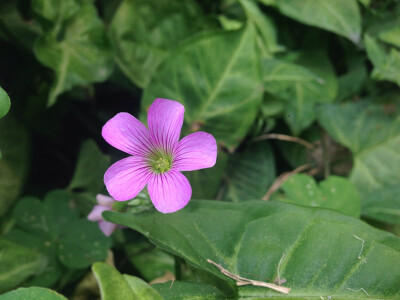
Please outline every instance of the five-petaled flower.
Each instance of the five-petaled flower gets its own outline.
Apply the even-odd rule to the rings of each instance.
[[[103,217],[102,216],[102,212],[108,210],[112,210],[112,205],[115,201],[116,202],[113,198],[100,194],[99,193],[96,197],[97,203],[99,204],[94,206],[92,210],[89,214],[87,218],[91,221],[98,222],[99,227],[102,232],[107,236],[110,236],[113,232],[118,226],[117,224],[112,223],[105,221]]]
[[[150,198],[156,209],[163,213],[170,213],[182,209],[189,202],[192,192],[191,187],[186,177],[179,171],[189,171],[213,167],[216,161],[217,153],[216,140],[212,135],[204,132],[195,132],[185,137],[179,141],[184,115],[184,106],[176,101],[157,98],[150,107],[148,113],[148,128],[129,113],[119,113],[111,119],[103,126],[102,135],[109,144],[131,155],[113,164],[106,172],[104,176],[104,181],[110,195],[115,199],[121,201],[132,199],[147,185]]]

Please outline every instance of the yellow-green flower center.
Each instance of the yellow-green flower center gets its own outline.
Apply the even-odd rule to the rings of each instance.
[[[172,166],[172,156],[168,154],[161,151],[156,151],[158,152],[154,153],[148,158],[149,164],[153,172],[158,174],[166,172],[170,170]]]

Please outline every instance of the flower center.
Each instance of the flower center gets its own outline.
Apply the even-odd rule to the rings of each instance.
[[[149,157],[149,163],[151,168],[153,172],[158,174],[166,172],[170,170],[172,166],[172,156],[165,153],[158,152],[156,153],[155,153]]]

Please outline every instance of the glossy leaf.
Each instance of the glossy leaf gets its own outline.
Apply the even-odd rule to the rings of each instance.
[[[338,84],[333,69],[326,56],[321,52],[317,52],[312,54],[303,55],[294,63],[276,59],[262,59],[263,79],[264,86],[267,92],[281,99],[285,102],[285,107],[284,118],[290,127],[293,133],[297,135],[311,124],[315,119],[315,105],[318,103],[332,102],[336,97]]]
[[[13,300],[17,299],[26,300],[64,300],[68,299],[66,298],[60,294],[52,290],[44,288],[38,287],[31,287],[29,288],[21,288],[11,291],[0,296],[0,300]]]
[[[103,177],[105,172],[110,165],[110,157],[102,153],[93,140],[87,140],[82,144],[74,174],[68,187],[70,189],[77,189],[82,188],[93,193],[101,193],[104,189]]]
[[[255,143],[246,148],[244,151],[236,153],[230,157],[225,176],[225,181],[224,192],[221,198],[224,200],[235,202],[239,202],[248,199],[261,199],[268,190],[275,178],[275,169],[274,156],[270,145],[266,141]]]
[[[154,284],[152,287],[156,290],[162,295],[165,300],[170,300],[179,299],[183,300],[200,299],[209,300],[224,299],[227,297],[214,287],[210,285],[179,281],[175,281],[172,283],[169,282],[161,284]]]
[[[200,200],[192,200],[186,208],[173,214],[162,214],[156,211],[150,211],[139,214],[104,212],[104,216],[108,220],[134,229],[145,235],[154,243],[167,251],[184,258],[189,263],[233,284],[232,280],[228,278],[205,260],[210,259],[231,272],[250,279],[274,280],[278,275],[278,265],[282,257],[279,267],[280,278],[286,278],[285,286],[292,288],[290,294],[286,297],[280,293],[280,299],[304,299],[315,297],[334,295],[338,298],[368,298],[365,294],[352,291],[363,287],[372,298],[392,298],[399,294],[400,266],[400,239],[389,233],[375,229],[359,220],[325,209],[304,207],[278,202],[249,201],[240,203],[234,203]],[[276,296],[277,292],[257,287],[244,286],[238,288],[239,298]],[[354,236],[364,240],[364,245],[362,249],[362,241]]]
[[[6,92],[0,87],[0,118],[4,117],[6,115],[10,108],[11,102],[10,104],[10,99]]]
[[[139,278],[127,275],[122,275],[113,267],[105,263],[98,262],[93,265],[92,269],[100,288],[102,300],[112,300],[116,299],[137,300],[145,299],[154,300],[161,300],[162,298],[155,290]]]
[[[400,68],[400,51],[396,50],[393,46],[387,54],[380,44],[374,39],[366,34],[365,39],[365,43],[368,57],[372,62],[374,68],[371,75],[373,79],[382,80],[387,80],[395,82],[396,84],[400,86],[400,75],[398,71]]]
[[[281,187],[285,194],[283,201],[309,206],[328,208],[336,210],[344,214],[359,218],[361,211],[361,200],[357,188],[346,178],[335,176],[330,176],[327,180],[321,181],[318,186],[313,177],[303,174],[297,174],[290,177]]]
[[[4,215],[18,197],[23,186],[24,180],[28,170],[29,154],[29,147],[30,145],[27,131],[13,116],[9,115],[0,121],[0,147],[2,154],[2,159],[0,159],[0,216]]]
[[[155,71],[162,61],[165,59],[172,48],[185,39],[200,31],[206,27],[206,21],[202,11],[195,1],[189,0],[185,1],[173,0],[160,1],[154,0],[126,0],[121,3],[113,18],[110,29],[110,35],[114,44],[116,52],[116,61],[121,70],[137,85],[143,88],[147,86]]]
[[[106,35],[104,27],[97,14],[95,6],[89,1],[84,1],[79,9],[73,16],[63,22],[63,18],[75,11],[72,5],[67,4],[59,6],[57,2],[66,2],[64,1],[39,1],[47,4],[39,8],[42,15],[53,20],[55,13],[58,17],[52,30],[41,37],[35,45],[34,51],[37,58],[42,64],[52,69],[55,73],[55,80],[50,91],[48,102],[49,106],[54,104],[60,94],[75,87],[103,81],[107,79],[111,73],[113,67],[112,56],[112,49]],[[68,3],[77,2],[69,0]]]
[[[384,192],[380,190],[398,186],[400,178],[400,173],[397,171],[400,167],[400,153],[397,148],[400,142],[400,119],[398,114],[393,112],[397,110],[396,103],[374,104],[369,101],[360,101],[362,102],[349,103],[344,105],[332,104],[323,106],[318,110],[319,121],[334,139],[351,150],[354,156],[354,166],[350,175],[350,179],[357,187],[363,197],[369,195],[368,210],[364,211],[364,208],[367,203],[362,202],[363,208],[363,213],[369,216],[368,211],[371,211],[371,197],[378,207],[382,207],[381,199],[378,195]],[[392,194],[393,203],[387,210],[389,219],[393,217],[400,208],[398,201],[394,201],[398,194]],[[374,193],[380,191],[379,194]]]
[[[356,44],[358,44],[360,40],[361,28],[361,18],[359,8],[356,0],[337,0],[333,1],[317,0],[305,0],[301,1],[293,0],[259,0],[269,5],[271,4],[276,6],[281,13],[302,23],[309,25],[318,27],[335,33],[348,38]]]
[[[28,248],[17,245],[2,238],[0,238],[0,294],[17,286],[29,277],[42,270],[47,265],[47,259],[38,253]]]
[[[154,78],[144,91],[143,98],[143,107],[146,111],[155,98],[160,97],[178,100],[185,106],[185,121],[188,128],[194,131],[201,130],[213,134],[217,141],[231,148],[236,146],[245,135],[255,119],[262,95],[260,77],[258,67],[258,57],[256,51],[256,36],[254,27],[250,24],[238,31],[205,34],[192,39],[179,47],[172,53],[168,57],[158,70]]]

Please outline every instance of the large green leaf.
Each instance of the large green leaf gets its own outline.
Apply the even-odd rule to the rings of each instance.
[[[103,177],[105,172],[110,164],[110,157],[102,153],[94,141],[90,140],[86,140],[82,145],[79,154],[78,160],[74,174],[68,187],[70,189],[82,188],[93,193],[99,193],[104,190]]]
[[[8,209],[18,197],[20,193],[28,168],[29,148],[29,138],[26,130],[13,116],[9,115],[0,121],[0,148],[2,152],[2,159],[0,159],[0,216],[4,215]]]
[[[309,206],[323,207],[333,209],[354,217],[359,217],[361,212],[361,203],[358,191],[354,185],[346,178],[335,176],[331,176],[326,180],[320,182],[318,186],[313,177],[303,174],[296,174],[288,179],[281,187],[285,195],[283,201]]]
[[[371,61],[374,67],[371,77],[378,80],[387,80],[392,81],[396,83],[400,86],[400,75],[399,71],[400,67],[400,52],[393,47],[389,50],[391,51],[387,53],[379,43],[373,38],[368,35],[365,35],[365,43],[368,57]]]
[[[0,87],[0,118],[4,117],[7,113],[9,110],[11,103],[10,104],[10,99],[6,92]]]
[[[47,4],[42,6],[36,6],[36,13],[40,8],[40,13],[45,17],[54,21],[53,29],[44,35],[36,42],[34,50],[36,56],[42,64],[52,69],[55,73],[55,80],[49,93],[48,105],[53,105],[60,94],[75,87],[106,80],[109,76],[113,68],[112,53],[112,48],[107,38],[103,24],[97,14],[95,6],[89,1],[84,1],[77,10],[72,0],[66,1],[60,1],[44,0],[35,2],[42,2]],[[56,20],[53,19],[57,16]]]
[[[224,200],[239,202],[248,199],[261,199],[275,179],[275,169],[274,156],[270,145],[265,141],[252,144],[242,151],[234,154],[229,160],[225,176],[225,180],[224,191],[221,197]]]
[[[232,280],[228,278],[205,260],[209,259],[220,264],[229,271],[240,276],[257,280],[269,278],[273,280],[279,276],[286,279],[285,285],[292,289],[287,297],[279,293],[280,299],[307,299],[333,296],[337,299],[352,298],[392,299],[399,295],[400,267],[400,239],[390,233],[378,230],[359,220],[326,209],[304,207],[278,202],[249,201],[238,203],[200,200],[193,200],[187,207],[173,214],[162,214],[154,210],[138,214],[105,212],[104,216],[108,220],[137,230],[163,249],[181,257],[191,264],[233,284]],[[238,287],[239,296],[243,298],[277,296],[278,294],[268,289],[249,286]],[[360,288],[364,289],[370,297],[363,293]]]
[[[68,299],[63,296],[52,290],[44,288],[36,287],[32,287],[28,288],[20,288],[9,292],[0,296],[0,300],[14,300],[18,299],[23,300],[64,300]]]
[[[165,58],[173,47],[186,38],[201,30],[205,27],[205,18],[201,10],[195,1],[189,0],[184,1],[174,0],[166,0],[162,1],[152,0],[125,0],[120,5],[113,19],[110,29],[110,35],[114,44],[116,52],[116,61],[121,70],[137,85],[143,88],[147,86],[156,69]]]
[[[4,239],[0,238],[0,294],[17,286],[29,277],[42,270],[47,263],[47,259],[38,253],[28,248],[23,247],[10,242]]]
[[[139,278],[127,275],[122,275],[113,267],[105,263],[98,262],[93,265],[92,270],[96,278],[100,288],[102,300],[113,300],[117,299],[136,300],[146,299],[153,300],[159,300],[163,299],[156,290],[155,290]]]
[[[226,299],[226,296],[219,291],[219,290],[212,286],[204,284],[200,284],[189,282],[175,281],[171,283],[169,282],[161,284],[154,284],[153,287],[156,290],[163,296],[165,300],[174,300],[178,299],[183,300],[207,300]]]
[[[324,53],[318,51],[316,52],[303,53],[294,63],[276,59],[263,59],[262,62],[264,86],[267,92],[281,99],[285,102],[285,119],[294,134],[297,135],[304,129],[308,127],[315,119],[315,105],[318,103],[324,103],[333,101],[336,97],[338,85],[333,68]]]
[[[254,27],[249,23],[244,29],[234,31],[204,34],[188,41],[170,54],[159,68],[153,79],[144,91],[143,100],[143,106],[144,110],[149,107],[156,97],[160,97],[178,100],[185,106],[185,122],[191,130],[203,130],[214,135],[218,142],[222,143],[229,147],[235,147],[246,134],[254,120],[261,101],[262,92],[261,87],[258,57],[256,51],[256,36]]]
[[[374,201],[377,207],[382,207],[380,196],[383,192],[382,189],[387,189],[398,186],[400,179],[400,152],[398,151],[400,140],[400,115],[394,112],[398,110],[396,102],[390,103],[375,104],[369,101],[362,101],[353,103],[325,105],[319,108],[318,120],[334,139],[351,150],[354,156],[354,166],[350,175],[350,179],[357,187],[363,197],[369,195],[369,203],[363,202],[363,213],[373,218],[373,215],[369,215]],[[397,200],[397,193],[393,193],[391,197],[393,202],[386,210],[388,221],[393,219],[397,214],[397,221],[400,213],[400,204]],[[388,197],[386,194],[384,198]]]
[[[359,8],[356,0],[337,0],[333,1],[319,0],[305,0],[301,1],[295,0],[258,0],[264,3],[274,5],[279,9],[281,13],[286,15],[300,22],[334,32],[345,37],[358,44],[360,40],[361,28],[361,18]]]

